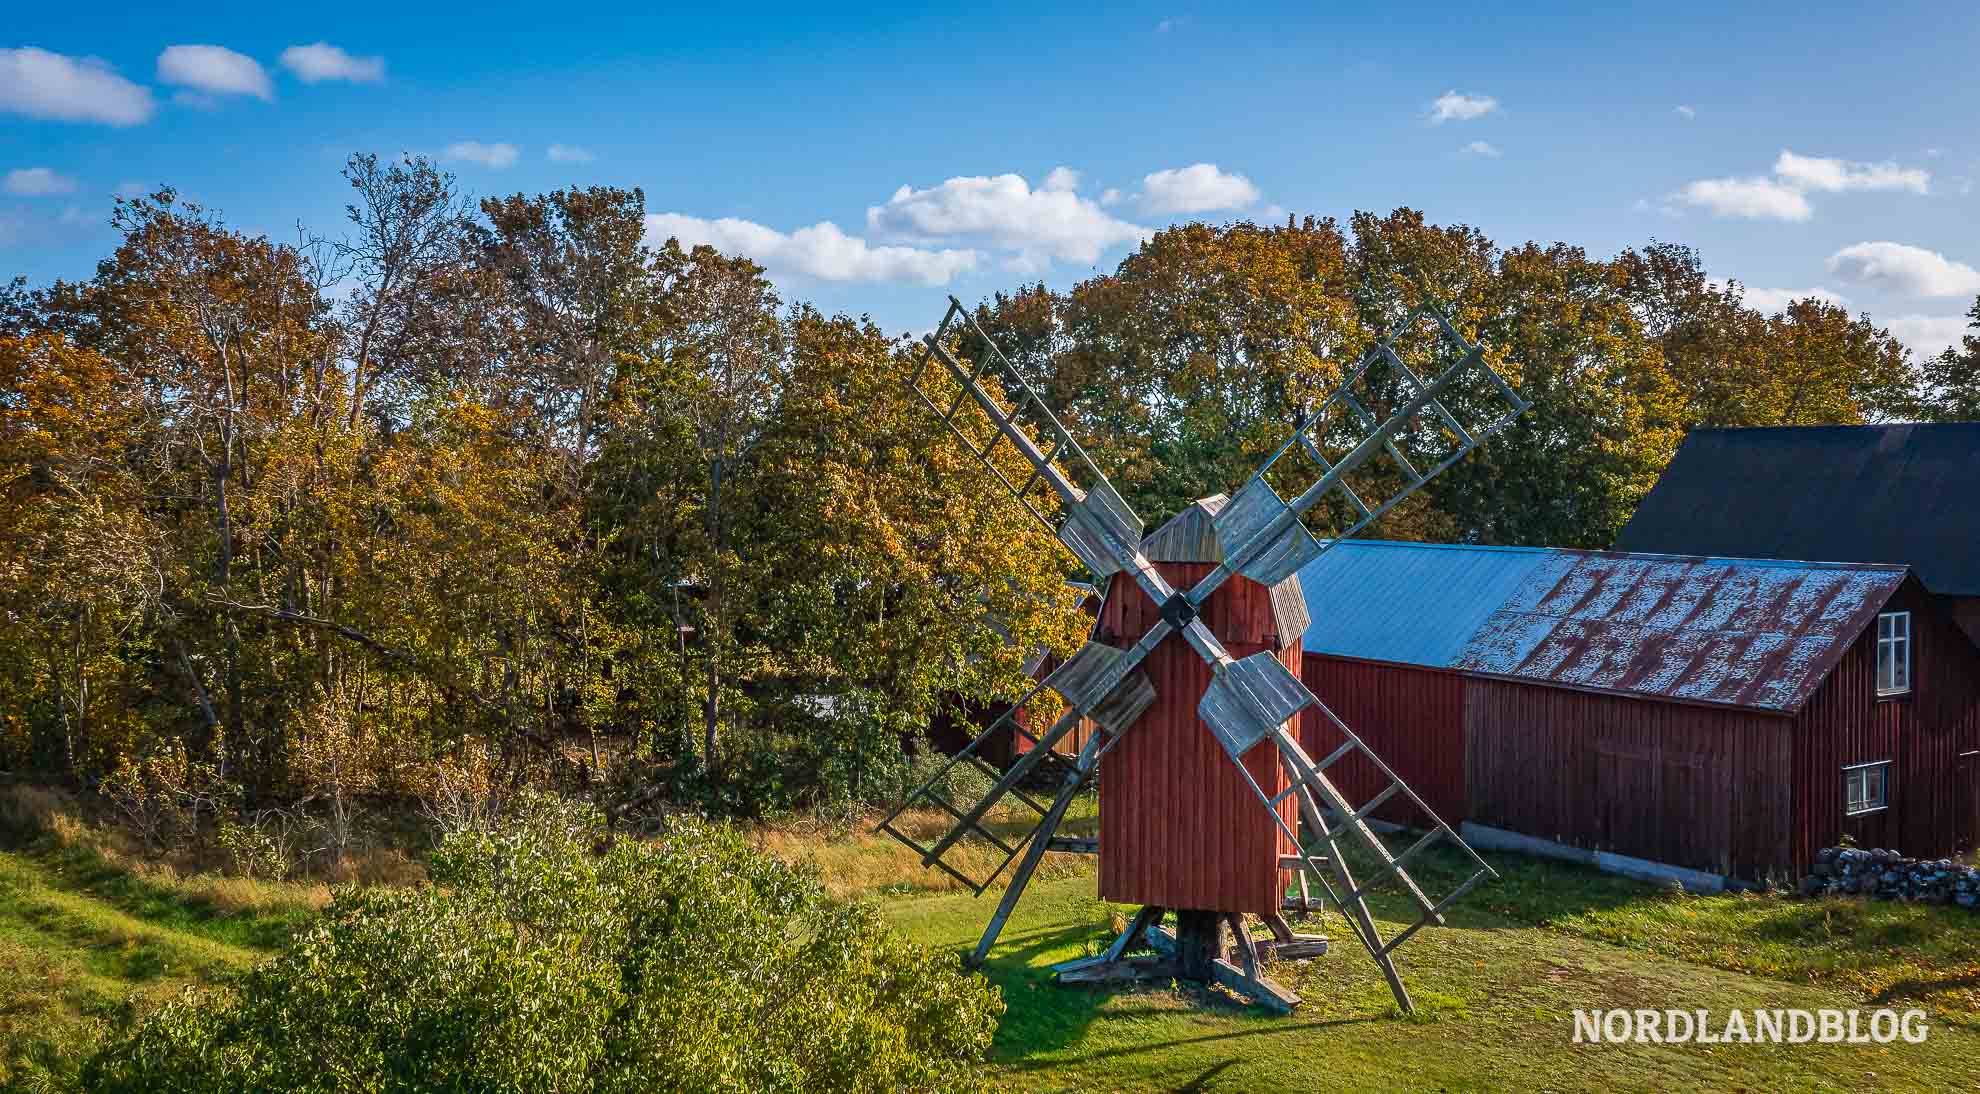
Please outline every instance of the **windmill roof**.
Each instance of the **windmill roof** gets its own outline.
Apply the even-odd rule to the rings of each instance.
[[[1215,563],[1223,561],[1223,552],[1214,531],[1213,520],[1229,501],[1229,496],[1221,493],[1196,500],[1143,539],[1139,548],[1150,561],[1160,563]],[[1282,648],[1308,629],[1309,623],[1299,575],[1292,573],[1271,588],[1270,593],[1277,634]]]
[[[1616,541],[1617,550],[1744,555],[1775,558],[1810,558],[1909,565],[1933,592],[1980,597],[1980,447],[1980,422],[1899,425],[1701,429],[1692,431]]]
[[[1580,689],[1792,713],[1803,705],[1908,574],[1903,566],[1740,559],[1552,549],[1516,549],[1372,542],[1339,544],[1302,572],[1314,622],[1305,635],[1307,651],[1412,664]]]

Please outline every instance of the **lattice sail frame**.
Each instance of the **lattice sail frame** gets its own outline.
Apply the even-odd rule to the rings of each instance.
[[[973,956],[983,960],[1078,789],[1093,776],[1100,758],[1157,697],[1138,663],[1176,631],[1214,670],[1197,710],[1277,825],[1296,848],[1302,892],[1309,874],[1316,875],[1384,974],[1402,1009],[1412,1004],[1389,955],[1494,871],[1280,661],[1267,652],[1235,660],[1196,616],[1202,604],[1236,573],[1270,586],[1303,568],[1340,540],[1357,533],[1518,418],[1530,405],[1486,362],[1483,347],[1464,338],[1441,309],[1427,301],[1358,359],[1332,394],[1310,413],[1212,521],[1224,561],[1186,592],[1173,588],[1138,549],[1144,526],[1025,378],[953,296],[941,325],[931,335],[908,385],[1012,495],[1101,581],[1124,571],[1161,610],[1161,619],[1131,647],[1120,649],[1093,638],[916,791],[879,826],[981,894],[1022,853],[1024,857]],[[934,790],[958,761],[981,765],[980,746],[1000,730],[1022,732],[1034,745],[975,806],[963,811]],[[1101,728],[1079,752],[1049,807],[1022,794],[1017,787],[1083,716]],[[1467,855],[1474,872],[1441,900],[1428,898],[1403,868],[1411,857],[1441,839]],[[1430,821],[1426,835],[1396,857],[1366,823],[1370,814],[1400,792]],[[1370,890],[1393,877],[1422,913],[1398,935],[1384,940],[1363,900]],[[1356,808],[1324,772],[1354,751],[1365,755],[1390,782],[1373,800]],[[1427,318],[1433,339],[1457,359],[1426,379],[1406,364],[1394,348],[1399,337],[1419,331]],[[956,816],[958,823],[932,845],[921,845],[894,826],[902,811],[925,800]],[[971,879],[941,857],[969,833],[985,837],[1006,854],[987,878]],[[1308,706],[1319,710],[1344,743],[1322,761],[1313,761],[1286,726]],[[1039,816],[1038,823],[1012,844],[983,827],[983,819],[997,802],[1014,794]],[[1065,697],[1068,709],[1052,729],[1034,737],[1014,719],[1025,703],[1047,686]],[[1243,757],[1266,740],[1274,743],[1289,780],[1287,790],[1269,797],[1244,765]],[[1492,417],[1470,429],[1442,397],[1465,379],[1483,380]],[[1287,502],[1266,479],[1295,449],[1320,470],[1316,479]],[[1304,514],[1335,497],[1356,516],[1347,529],[1322,544],[1305,526]],[[1401,484],[1371,506],[1348,482],[1351,474],[1384,458]],[[1367,848],[1377,865],[1377,877],[1358,884],[1340,849],[1343,834]],[[962,326],[974,334],[983,351],[972,368],[947,348],[951,330]],[[1315,854],[1278,812],[1278,805],[1295,794],[1302,821],[1327,854]],[[1021,484],[1010,481],[996,454],[1004,444],[1031,469]],[[954,393],[927,390],[931,374],[954,386]]]

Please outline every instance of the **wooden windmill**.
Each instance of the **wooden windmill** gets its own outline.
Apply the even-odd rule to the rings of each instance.
[[[1406,940],[1493,871],[1302,682],[1297,675],[1306,608],[1297,573],[1339,539],[1353,535],[1517,418],[1528,406],[1439,308],[1427,302],[1358,359],[1335,390],[1232,497],[1203,498],[1151,535],[1022,375],[953,297],[941,326],[929,336],[910,385],[1008,491],[1095,575],[1105,596],[1090,640],[903,802],[880,826],[979,894],[1018,864],[972,958],[984,960],[1040,860],[1047,851],[1097,851],[1102,898],[1143,907],[1103,955],[1057,967],[1062,981],[1173,977],[1219,981],[1261,1003],[1289,1010],[1298,999],[1259,973],[1260,955],[1309,956],[1325,950],[1325,939],[1293,935],[1280,913],[1287,869],[1295,870],[1302,894],[1316,878],[1378,965],[1403,1011],[1412,1007],[1391,955]],[[1404,867],[1439,840],[1460,851],[1470,875],[1441,898],[1424,893]],[[1368,827],[1369,814],[1399,794],[1428,819],[1422,835],[1397,855]],[[1078,791],[1095,777],[1102,756],[1111,757],[1101,786],[1099,841],[1059,838],[1057,828]],[[1093,727],[1049,802],[1025,791],[1057,744],[1084,721]],[[1370,889],[1393,881],[1416,907],[1416,920],[1384,939],[1364,900]],[[1357,753],[1387,782],[1368,803],[1347,801],[1327,770]],[[995,782],[974,804],[951,801],[938,790],[956,764],[974,764]],[[970,876],[947,859],[965,836],[987,840],[1003,857],[986,876]],[[909,807],[934,807],[956,819],[944,835],[925,845],[896,824]],[[1065,698],[1066,713],[1047,729],[1034,733],[1017,714],[1045,687]],[[1024,836],[1000,836],[985,824],[992,808],[1007,800],[1029,809],[1037,821]],[[1439,349],[1435,371],[1413,372],[1396,350],[1401,337],[1424,332]],[[1301,518],[1324,500],[1349,526],[1332,540],[1315,540]],[[997,771],[980,754],[1002,734],[1015,734],[1030,746],[1015,764]],[[1310,483],[1287,502],[1267,481],[1293,478],[1303,459]],[[1254,942],[1243,924],[1246,914],[1264,918],[1274,938]],[[1349,483],[1350,476],[1380,483],[1365,499]],[[950,344],[969,334],[973,363]],[[1362,860],[1361,879],[1343,851]],[[1301,733],[1292,721],[1310,709]]]

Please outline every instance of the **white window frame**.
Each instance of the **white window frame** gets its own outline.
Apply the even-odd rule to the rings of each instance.
[[[1842,770],[1844,783],[1843,790],[1845,816],[1860,816],[1889,809],[1892,761],[1886,760],[1844,766]],[[1873,801],[1870,791],[1873,776],[1878,793]],[[1856,790],[1860,782],[1862,791]]]
[[[1881,613],[1878,617],[1876,676],[1877,696],[1884,697],[1908,694],[1912,689],[1912,613],[1907,611]]]

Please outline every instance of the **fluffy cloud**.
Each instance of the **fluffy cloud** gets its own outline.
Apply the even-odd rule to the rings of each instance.
[[[443,153],[445,159],[475,163],[485,167],[499,169],[512,166],[518,161],[519,151],[515,145],[506,143],[485,143],[477,141],[461,141],[448,146]]]
[[[1704,208],[1719,216],[1805,221],[1812,217],[1812,207],[1799,190],[1764,177],[1697,180],[1686,185],[1676,196],[1681,202]]]
[[[1020,175],[955,177],[922,191],[903,184],[885,204],[867,210],[868,229],[880,235],[917,240],[935,240],[965,237],[1019,252],[1019,268],[1034,269],[1052,259],[1093,263],[1106,248],[1139,241],[1151,234],[1147,229],[1118,219],[1103,211],[1098,204],[1067,189],[1031,188]]]
[[[205,94],[248,94],[264,100],[272,100],[272,84],[262,66],[251,57],[215,45],[172,45],[163,50],[157,60],[157,78],[165,84],[190,88]]]
[[[1774,164],[1772,176],[1707,179],[1691,182],[1674,196],[1679,202],[1707,209],[1720,216],[1806,221],[1814,212],[1806,197],[1809,192],[1878,191],[1903,191],[1923,194],[1928,191],[1930,175],[1924,169],[1902,167],[1893,162],[1866,163],[1835,158],[1803,156],[1784,149]]]
[[[547,158],[553,162],[572,163],[584,163],[591,162],[595,157],[591,152],[581,147],[561,144],[551,144],[547,150]]]
[[[1429,108],[1429,120],[1434,124],[1440,124],[1446,121],[1461,121],[1473,119],[1495,111],[1499,105],[1495,97],[1461,94],[1452,89],[1434,100]]]
[[[979,256],[974,250],[932,250],[903,246],[872,246],[864,239],[848,235],[828,220],[787,234],[748,220],[733,218],[706,219],[671,213],[648,215],[645,219],[646,238],[655,243],[674,237],[685,246],[706,244],[724,252],[744,254],[775,274],[793,274],[832,281],[915,281],[930,285],[945,284],[956,275],[975,268]]]
[[[1239,208],[1256,202],[1260,196],[1259,190],[1244,175],[1222,172],[1215,164],[1199,163],[1186,167],[1161,170],[1147,175],[1143,181],[1146,207],[1156,213],[1190,213]]]
[[[1743,287],[1743,298],[1746,306],[1768,314],[1784,311],[1790,303],[1810,298],[1835,306],[1846,307],[1849,303],[1846,297],[1825,288],[1813,287],[1800,289]]]
[[[1980,295],[1980,270],[1926,249],[1887,241],[1859,243],[1839,250],[1828,261],[1829,269],[1861,282],[1878,283],[1900,292],[1930,297],[1968,297]]]
[[[1465,145],[1460,151],[1464,154],[1492,158],[1499,158],[1501,153],[1496,147],[1486,141],[1478,140]]]
[[[385,63],[382,57],[374,56],[366,57],[354,56],[336,46],[320,41],[313,44],[290,46],[280,56],[281,64],[306,83],[340,80],[359,83],[380,82],[385,78]]]
[[[0,110],[48,120],[98,122],[122,127],[147,121],[155,110],[150,91],[118,75],[110,65],[96,58],[74,58],[32,47],[0,50]]]
[[[1081,180],[1081,172],[1066,166],[1057,166],[1049,172],[1039,189],[1046,191],[1076,191]]]
[[[0,186],[8,194],[20,196],[41,196],[68,193],[76,189],[75,181],[46,167],[32,167],[9,170]]]
[[[1947,348],[1960,344],[1964,336],[1970,332],[1969,319],[1963,316],[1930,316],[1913,314],[1891,318],[1884,324],[1893,335],[1922,357],[1934,357]]]
[[[1923,169],[1905,168],[1893,162],[1864,163],[1832,158],[1801,156],[1784,149],[1775,163],[1774,175],[1784,183],[1804,191],[1838,192],[1850,190],[1928,192],[1930,174]]]

